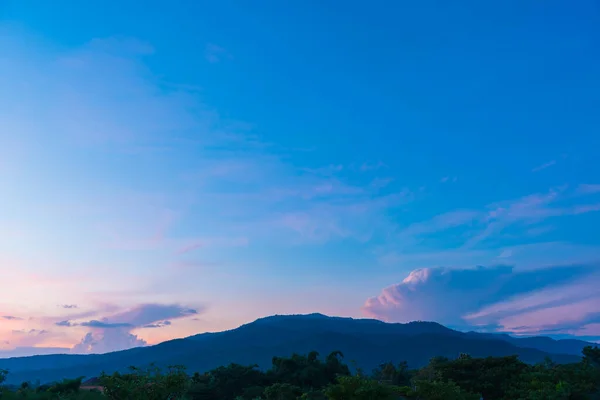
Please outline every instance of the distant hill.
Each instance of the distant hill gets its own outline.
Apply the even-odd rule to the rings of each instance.
[[[507,335],[468,333],[457,332],[434,322],[414,322],[406,324],[389,324],[377,320],[330,317],[320,314],[274,316],[263,318],[229,331],[201,334],[182,339],[171,340],[157,345],[98,355],[48,355],[0,359],[0,369],[10,369],[8,383],[19,383],[23,381],[37,381],[46,382],[83,375],[88,378],[97,376],[103,371],[109,372],[122,371],[131,365],[142,366],[154,362],[159,366],[178,364],[187,366],[189,371],[203,371],[234,362],[242,364],[257,364],[262,368],[269,368],[273,356],[290,356],[293,352],[306,353],[315,350],[324,355],[334,350],[343,351],[347,362],[354,360],[358,366],[368,371],[387,361],[399,362],[405,360],[412,367],[422,367],[434,356],[457,357],[461,352],[470,354],[475,357],[517,355],[525,362],[532,363],[543,361],[547,356],[559,363],[578,362],[581,348],[589,343],[581,341],[556,341],[549,338],[514,338]]]
[[[497,339],[506,341],[519,347],[524,347],[537,349],[546,352],[550,353],[565,354],[580,355],[585,346],[594,346],[598,344],[574,339],[563,339],[557,340],[547,337],[542,336],[517,338],[506,334],[494,334],[486,333],[468,332],[467,335],[482,338]]]

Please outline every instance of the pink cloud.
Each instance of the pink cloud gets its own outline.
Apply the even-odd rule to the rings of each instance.
[[[42,316],[19,320],[10,320],[13,329],[9,331],[0,331],[5,343],[0,350],[0,356],[7,354],[26,354],[32,348],[53,346],[59,348],[56,352],[64,352],[65,345],[72,347],[71,351],[75,353],[100,353],[121,350],[134,346],[142,346],[147,344],[146,340],[136,334],[140,329],[153,328],[168,329],[172,321],[195,317],[204,312],[204,308],[191,308],[176,304],[167,304],[147,303],[124,309],[113,305],[105,305],[92,310],[88,310],[54,316]],[[83,338],[78,344],[73,335],[85,333]]]
[[[362,309],[366,315],[393,322],[406,322],[414,320],[431,320],[461,327],[494,326],[499,330],[523,334],[549,331],[566,333],[582,329],[600,319],[600,296],[596,290],[600,281],[600,274],[596,266],[564,266],[521,272],[510,267],[464,269],[428,268],[414,270],[400,283],[384,288],[378,296],[367,299]]]
[[[569,334],[583,336],[600,336],[600,323],[593,323],[591,324],[587,324],[577,329],[572,330],[568,331]],[[596,342],[600,343],[600,339]]]
[[[590,317],[598,316],[600,308],[600,296],[559,306],[543,308],[532,311],[521,313],[500,319],[498,323],[504,330],[519,333],[535,333],[563,328],[562,329],[568,332],[565,326],[569,326],[574,323],[580,323],[582,328],[587,324],[580,322],[585,321]]]
[[[99,354],[116,351],[124,350],[136,347],[146,346],[147,342],[143,339],[132,333],[124,329],[106,329],[102,331],[94,333],[88,332],[81,341],[71,348],[71,352],[78,354]]]
[[[0,347],[4,351],[19,348],[43,347],[54,345],[57,341],[65,338],[66,336],[63,332],[59,332],[51,330],[34,328],[23,328],[19,329],[12,329],[9,331],[4,332],[0,331],[4,345]],[[25,327],[25,324],[20,325]]]
[[[4,351],[0,345],[0,358],[21,357],[25,357],[37,355],[63,354],[67,354],[72,350],[68,347],[56,347],[26,346],[18,346],[14,348],[10,348],[5,350]]]
[[[82,340],[72,348],[73,353],[105,353],[111,351],[117,351],[134,347],[145,346],[148,342],[131,331],[136,328],[142,328],[150,326],[157,327],[167,327],[171,325],[170,320],[185,318],[195,316],[199,314],[198,310],[175,304],[143,304],[115,313],[100,320],[87,321],[75,325],[93,328],[90,332],[86,333]]]
[[[496,285],[508,279],[512,273],[512,267],[498,267],[486,269],[453,270],[444,268],[426,268],[414,270],[401,282],[383,289],[379,296],[368,298],[362,308],[363,312],[368,316],[394,322],[408,322],[416,320],[430,320],[445,323],[459,323],[463,314],[477,305],[482,295]]]

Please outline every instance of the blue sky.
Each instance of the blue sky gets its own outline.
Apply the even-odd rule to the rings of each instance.
[[[573,7],[563,2],[411,2],[316,2],[172,1],[168,3],[125,1],[108,5],[103,2],[63,0],[54,2],[8,1],[0,11],[0,190],[0,261],[0,269],[12,284],[0,297],[0,353],[20,354],[70,348],[80,352],[109,351],[108,342],[122,348],[205,331],[226,329],[267,314],[314,312],[398,321],[427,318],[458,328],[600,339],[600,297],[593,290],[600,277],[600,167],[595,158],[600,142],[600,39],[597,3],[583,0]]]

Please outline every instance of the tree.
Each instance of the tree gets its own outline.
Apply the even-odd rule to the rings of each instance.
[[[382,364],[374,370],[372,374],[373,378],[381,382],[386,382],[393,385],[401,386],[405,386],[409,385],[413,375],[412,371],[408,368],[408,364],[404,361],[399,363],[397,367],[391,362],[386,363]]]
[[[266,386],[266,378],[264,373],[258,369],[258,365],[249,365],[247,366],[233,363],[224,367],[219,367],[208,372],[207,374],[209,385],[219,397],[221,399],[233,399],[237,396],[244,396],[247,388],[258,386]]]
[[[600,368],[600,348],[597,346],[591,347],[593,346],[587,346],[582,350],[583,358],[584,362],[585,362],[594,367],[599,368]]]
[[[327,400],[327,397],[323,391],[312,390],[301,395],[300,400]]]
[[[76,393],[79,391],[83,377],[81,377],[74,379],[65,379],[61,382],[55,384],[50,387],[47,391],[54,394],[61,395],[67,395]]]
[[[102,374],[100,378],[106,397],[113,400],[163,400],[168,399],[170,400],[182,398],[187,389],[188,383],[188,377],[182,366],[169,366],[166,374],[162,373],[159,368],[152,365],[145,370],[134,367],[130,367],[131,372],[128,374],[120,374],[118,371],[111,375]]]
[[[357,376],[340,376],[335,384],[331,385],[325,389],[325,394],[329,400],[392,400],[397,398],[397,392],[393,386],[383,384],[368,378]]]
[[[416,384],[416,395],[420,398],[430,400],[480,400],[480,395],[467,392],[455,383],[451,381],[444,382],[442,381],[421,381]]]
[[[264,393],[267,400],[295,400],[302,394],[302,390],[298,387],[287,383],[275,383],[265,389]]]
[[[342,362],[343,354],[338,351],[334,351],[327,356],[324,363],[318,359],[318,352],[310,352],[307,356],[294,354],[290,357],[274,357],[272,360],[272,368],[267,374],[268,379],[273,383],[288,383],[306,390],[316,389],[320,389],[331,383],[334,383],[338,375],[349,375],[350,371],[347,365]]]
[[[105,394],[80,390],[81,378],[64,380],[57,383],[30,385],[26,382],[19,387],[11,386],[0,391],[1,400],[25,399],[36,400],[231,400],[396,400],[400,399],[431,400],[480,400],[480,395],[486,400],[577,400],[600,399],[600,353],[597,347],[586,347],[581,362],[566,364],[558,364],[548,361],[533,365],[524,364],[516,357],[497,357],[479,358],[463,355],[454,360],[441,357],[434,357],[426,367],[412,371],[405,362],[395,365],[391,362],[381,364],[369,378],[363,374],[350,375],[348,367],[342,360],[343,354],[335,352],[320,360],[317,352],[311,352],[306,355],[294,354],[290,357],[274,357],[272,368],[266,373],[257,369],[256,365],[247,366],[232,364],[188,376],[181,366],[168,367],[164,372],[154,366],[144,369],[132,367],[128,373],[102,374],[100,381],[105,389]],[[0,370],[0,384],[6,382],[7,370]]]
[[[517,356],[509,356],[507,357],[467,358],[461,358],[454,360],[436,364],[430,367],[435,371],[436,381],[446,382],[451,381],[468,392],[481,394],[485,400],[493,400],[504,399],[509,386],[514,382],[519,380],[523,373],[527,371],[528,366],[517,358]]]

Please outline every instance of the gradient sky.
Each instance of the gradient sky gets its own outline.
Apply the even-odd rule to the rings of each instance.
[[[331,315],[376,317],[387,321],[434,320],[455,328],[600,339],[600,111],[600,7],[597,1],[417,1],[239,1],[58,1],[6,0],[0,2],[0,356],[57,352],[104,352],[209,331],[224,330],[269,314],[322,312]]]

